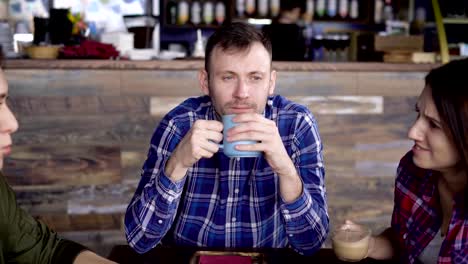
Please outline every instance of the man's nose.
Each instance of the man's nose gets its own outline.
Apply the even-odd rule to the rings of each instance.
[[[234,94],[233,96],[237,98],[248,98],[249,96],[249,86],[243,80],[239,80],[237,84],[235,91],[234,89]]]

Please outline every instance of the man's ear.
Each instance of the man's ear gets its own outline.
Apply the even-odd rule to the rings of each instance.
[[[201,69],[198,74],[198,76],[200,88],[204,95],[209,95],[209,77],[207,71],[203,69]]]
[[[276,83],[277,73],[275,70],[272,70],[270,75],[269,88],[269,93],[267,94],[272,95],[274,94],[274,92]]]

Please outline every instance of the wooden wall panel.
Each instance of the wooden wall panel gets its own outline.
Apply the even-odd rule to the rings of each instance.
[[[122,137],[121,133],[124,131],[121,127],[128,124],[123,121],[124,117],[120,114],[114,115],[104,115],[76,116],[71,115],[51,116],[44,116],[22,115],[18,116],[19,127],[18,131],[12,137],[16,146],[24,145],[47,144],[53,143],[56,144],[72,144],[96,145],[100,144],[111,145],[118,145]]]
[[[97,185],[105,183],[119,182],[121,173],[120,170],[120,147],[116,146],[87,146],[67,144],[68,145],[59,145],[48,144],[44,145],[37,145],[17,146],[7,160],[3,170],[11,185],[54,185],[58,186],[65,185]]]
[[[26,95],[24,96],[37,95],[39,96],[48,94],[49,71],[45,70],[5,70],[4,74],[7,81],[9,85],[9,93],[12,97]]]
[[[186,96],[184,97],[200,95],[202,94],[199,84],[197,72],[193,71],[153,71],[149,70],[131,71],[121,70],[121,83],[122,95],[143,95],[152,96],[156,95],[163,96]]]
[[[288,98],[293,101],[299,103],[308,107],[313,114],[329,114],[336,115],[365,114],[363,115],[372,114],[381,114],[383,111],[383,97],[379,96],[293,96]]]
[[[119,230],[122,228],[121,223],[121,219],[124,214],[97,214],[75,215],[68,215],[41,215],[36,218],[44,222],[53,229],[58,232],[71,231],[102,230]]]
[[[357,82],[357,74],[352,72],[278,72],[275,93],[287,96],[301,96],[305,95],[312,96],[316,96],[320,95],[324,96],[329,95],[355,95],[358,89]]]
[[[10,92],[13,95],[56,96],[85,95],[113,95],[117,92],[120,93],[120,74],[118,71],[102,70],[16,70],[6,70],[5,72],[7,81],[9,82]]]
[[[424,78],[427,73],[413,72],[406,73],[392,72],[361,72],[357,73],[358,95],[373,95],[396,96],[418,96],[424,87]]]
[[[93,95],[110,96],[120,93],[121,82],[120,78],[121,76],[119,72],[110,70],[50,70],[48,76],[48,85],[47,90],[48,96],[76,96]]]

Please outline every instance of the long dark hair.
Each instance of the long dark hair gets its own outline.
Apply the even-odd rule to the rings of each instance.
[[[460,157],[460,165],[464,170],[468,182],[468,91],[468,83],[464,77],[468,72],[468,59],[459,60],[453,61],[438,68],[431,70],[425,79],[426,85],[431,88],[433,100],[442,122],[443,129],[452,140],[457,150]],[[465,213],[468,213],[468,188],[465,188]]]
[[[258,42],[262,44],[271,56],[272,52],[272,46],[269,37],[252,25],[242,22],[233,22],[231,23],[224,24],[213,33],[208,40],[205,50],[205,70],[209,73],[210,60],[212,52],[215,47],[220,47],[223,51],[232,50],[238,50],[240,51],[249,49],[253,43]]]

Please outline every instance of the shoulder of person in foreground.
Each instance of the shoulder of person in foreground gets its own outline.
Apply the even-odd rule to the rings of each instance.
[[[5,180],[4,176],[0,172],[0,200],[1,204],[0,209],[0,235],[2,249],[10,259],[6,260],[21,263],[33,263],[38,261],[42,263],[114,263],[90,251],[82,245],[75,242],[59,238],[58,234],[42,222],[35,219],[18,205],[16,199],[14,192]]]

